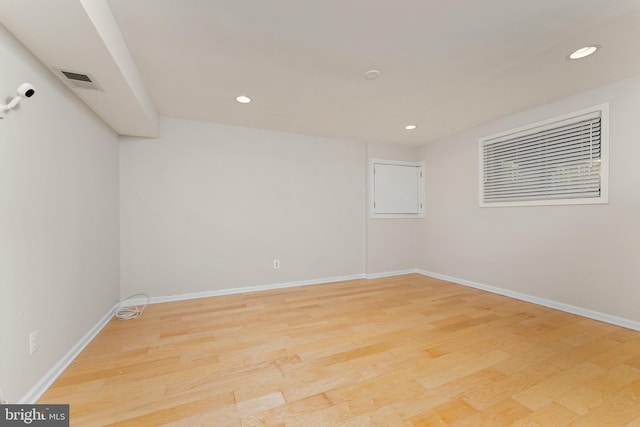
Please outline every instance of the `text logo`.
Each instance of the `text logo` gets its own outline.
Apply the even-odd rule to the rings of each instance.
[[[69,405],[60,404],[50,405],[40,404],[30,405],[8,404],[6,405],[0,405],[0,426],[30,426],[53,427],[69,427]]]

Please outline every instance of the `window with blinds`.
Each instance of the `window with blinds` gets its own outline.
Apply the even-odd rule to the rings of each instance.
[[[608,105],[602,105],[591,109],[480,139],[480,207],[607,203],[608,149]]]

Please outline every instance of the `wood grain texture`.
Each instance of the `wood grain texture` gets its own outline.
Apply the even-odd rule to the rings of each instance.
[[[205,426],[424,426],[450,425],[471,426],[563,426],[640,425],[640,333],[513,299],[414,274],[374,280],[361,280],[151,305],[138,320],[110,322],[42,397],[41,403],[70,403],[73,426]]]

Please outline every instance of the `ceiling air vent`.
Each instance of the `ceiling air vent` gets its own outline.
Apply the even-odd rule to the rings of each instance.
[[[55,70],[60,74],[64,81],[68,83],[72,87],[85,89],[96,90],[102,91],[102,89],[93,76],[89,74],[76,72],[67,70],[57,69]]]

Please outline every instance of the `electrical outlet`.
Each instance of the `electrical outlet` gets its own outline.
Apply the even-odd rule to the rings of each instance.
[[[39,330],[34,330],[29,336],[29,349],[31,356],[39,350]]]
[[[279,269],[280,267],[280,261],[278,260],[273,260],[273,268],[275,269]]]

